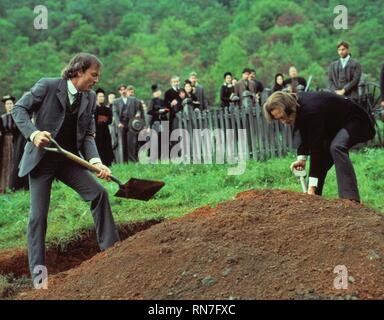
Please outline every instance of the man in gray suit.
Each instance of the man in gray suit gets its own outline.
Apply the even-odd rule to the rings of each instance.
[[[113,117],[116,125],[119,131],[119,146],[120,152],[123,162],[138,162],[138,133],[133,130],[130,126],[130,121],[134,118],[139,118],[144,120],[144,113],[141,101],[133,96],[134,90],[133,86],[127,86],[125,92],[123,90],[121,97],[115,100],[113,104]]]
[[[101,163],[94,139],[95,135],[94,113],[96,106],[96,94],[90,89],[99,81],[101,62],[93,54],[81,53],[74,56],[62,73],[62,78],[44,78],[38,81],[27,94],[18,101],[12,111],[12,115],[18,127],[28,141],[19,167],[19,176],[29,175],[30,195],[30,211],[28,229],[28,243],[29,265],[33,280],[35,280],[41,267],[45,267],[45,239],[52,181],[56,178],[77,191],[84,201],[91,201],[91,209],[96,229],[97,239],[101,250],[105,250],[120,239],[113,219],[107,191],[100,185],[89,171],[59,154],[48,152],[43,148],[49,145],[51,136],[64,148],[81,156],[101,170],[97,177],[110,180],[111,171]]]
[[[201,110],[208,110],[209,108],[208,102],[204,89],[202,85],[198,84],[197,80],[197,73],[195,72],[191,72],[189,78],[189,79],[191,82],[194,89],[194,93],[199,101]]]
[[[346,41],[342,41],[338,44],[337,49],[340,59],[336,60],[330,64],[328,78],[329,76],[329,87],[331,91],[339,95],[349,97],[358,102],[359,97],[358,92],[358,84],[359,84],[362,72],[360,63],[354,59],[352,59],[349,50],[349,45]]]

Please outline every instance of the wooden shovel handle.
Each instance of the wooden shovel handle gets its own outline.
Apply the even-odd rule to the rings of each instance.
[[[69,159],[88,169],[93,172],[97,174],[100,173],[101,170],[97,167],[94,165],[70,152],[63,150],[63,154]]]
[[[44,149],[48,151],[56,152],[62,154],[67,158],[75,162],[84,167],[97,174],[98,174],[102,171],[99,168],[85,160],[66,150],[62,148],[61,147],[53,138],[51,138],[51,142],[53,143],[56,148],[49,148],[45,147]],[[110,178],[111,180],[119,185],[119,187],[123,186],[123,185],[120,180],[115,177],[111,175]]]

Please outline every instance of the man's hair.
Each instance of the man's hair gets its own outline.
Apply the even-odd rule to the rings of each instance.
[[[337,48],[338,50],[340,46],[344,46],[345,48],[349,49],[349,43],[345,41],[340,41],[337,46]]]
[[[180,80],[180,77],[178,76],[172,76],[171,79],[171,81],[176,80]]]
[[[299,105],[295,97],[295,96],[290,93],[278,91],[274,93],[268,98],[263,107],[263,112],[266,119],[270,122],[275,119],[274,118],[271,113],[273,110],[280,106],[283,107],[284,112],[289,116],[293,113],[296,113],[297,108]]]
[[[102,65],[101,61],[94,55],[87,53],[78,53],[72,58],[68,64],[62,71],[62,77],[67,80],[76,77],[77,73],[80,71],[85,72],[89,67],[94,66],[101,67]]]
[[[123,84],[122,84],[120,85],[119,85],[118,90],[119,92],[121,88],[127,89],[127,85]]]
[[[196,77],[197,77],[197,73],[194,71],[192,71],[189,75],[189,77],[195,76]]]

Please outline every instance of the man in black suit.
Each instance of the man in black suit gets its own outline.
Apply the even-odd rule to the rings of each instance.
[[[88,161],[100,169],[99,178],[110,180],[111,171],[102,164],[95,143],[95,125],[94,116],[96,105],[96,95],[91,89],[99,81],[101,62],[93,54],[81,53],[74,56],[64,70],[61,78],[44,78],[38,81],[27,94],[20,99],[12,110],[12,115],[17,126],[28,141],[20,165],[19,176],[29,175],[31,206],[28,228],[28,243],[29,265],[33,280],[37,277],[37,267],[45,266],[45,241],[47,222],[52,181],[56,178],[75,190],[79,193],[83,200],[91,202],[91,209],[96,229],[97,238],[101,251],[110,247],[120,239],[113,218],[106,189],[99,183],[89,171],[61,155],[42,149],[50,144],[50,139],[53,138],[64,148],[76,154],[81,155]]]
[[[342,41],[338,44],[337,49],[340,59],[337,60],[331,63],[328,76],[329,80],[329,87],[331,91],[339,95],[349,97],[357,101],[359,99],[358,90],[358,84],[359,84],[362,72],[360,63],[356,60],[351,58],[351,55],[349,51],[349,45],[346,41]]]
[[[294,132],[298,132],[301,139],[298,149],[298,160],[290,167],[300,170],[305,169],[307,156],[310,155],[309,185],[308,193],[321,195],[328,170],[335,164],[339,196],[341,198],[353,200],[359,203],[360,199],[355,172],[348,153],[349,149],[357,143],[368,141],[374,137],[375,133],[374,125],[367,111],[352,100],[329,92],[300,92],[296,95],[284,92],[275,92],[268,99],[264,106],[264,115],[269,120],[280,120],[283,124],[294,124]]]

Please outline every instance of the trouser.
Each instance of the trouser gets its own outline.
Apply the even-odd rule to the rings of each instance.
[[[30,194],[30,211],[28,227],[28,254],[30,271],[33,279],[37,276],[34,272],[35,266],[45,266],[45,241],[47,226],[47,219],[49,207],[52,182],[55,177],[73,189],[80,195],[83,200],[91,203],[91,210],[96,230],[97,239],[100,249],[104,250],[110,247],[119,240],[119,235],[114,222],[111,209],[108,198],[108,194],[106,190],[89,171],[75,163],[56,154],[46,154],[34,170],[29,174]]]
[[[123,161],[126,162],[138,162],[138,134],[129,130],[127,127],[119,128],[119,132],[121,144],[119,147],[122,148]]]
[[[339,131],[331,142],[324,155],[323,162],[323,168],[322,173],[318,178],[318,183],[315,194],[322,195],[323,187],[328,170],[334,165],[335,165],[336,176],[338,189],[339,198],[350,199],[360,201],[360,199],[356,176],[352,163],[349,157],[349,150],[355,143],[351,141],[350,136],[347,130],[343,128]]]

